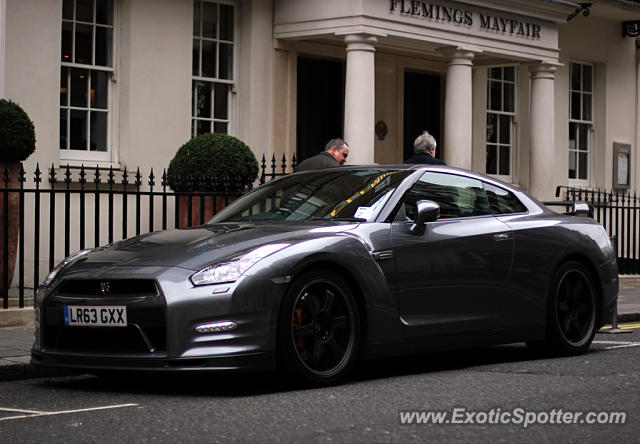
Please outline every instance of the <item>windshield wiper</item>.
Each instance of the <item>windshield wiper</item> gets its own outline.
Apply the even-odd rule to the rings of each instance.
[[[344,221],[361,222],[367,222],[367,219],[363,218],[351,217],[335,217],[330,219],[331,220]]]
[[[367,219],[354,217],[333,217],[331,218],[312,218],[311,220],[333,221],[340,221],[359,222],[367,222]]]

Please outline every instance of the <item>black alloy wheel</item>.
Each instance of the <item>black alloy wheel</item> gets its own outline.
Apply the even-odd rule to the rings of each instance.
[[[346,376],[356,358],[360,335],[359,317],[353,294],[345,282],[336,274],[327,270],[305,273],[295,280],[286,296],[279,321],[279,351],[286,370],[291,371],[306,381],[318,384],[333,384]]]
[[[553,350],[566,354],[574,354],[581,353],[587,350],[593,339],[596,331],[597,313],[597,291],[589,270],[579,262],[570,261],[562,264],[556,272],[551,290],[548,311],[547,338]]]

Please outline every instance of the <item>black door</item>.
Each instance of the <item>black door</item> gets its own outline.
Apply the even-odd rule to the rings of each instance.
[[[426,130],[433,135],[437,143],[436,157],[442,159],[441,142],[441,78],[439,74],[412,71],[406,70],[404,77],[404,140],[403,149],[404,161],[414,155],[413,144],[416,137]]]
[[[325,145],[330,139],[343,136],[344,106],[344,83],[345,69],[344,62],[340,60],[315,58],[308,56],[299,56],[297,60],[297,162],[301,161],[322,151]]]

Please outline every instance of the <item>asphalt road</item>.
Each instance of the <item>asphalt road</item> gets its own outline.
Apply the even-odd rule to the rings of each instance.
[[[529,353],[524,344],[364,363],[349,381],[337,387],[310,389],[292,386],[272,374],[224,376],[216,375],[104,379],[87,375],[6,382],[0,384],[0,440],[5,443],[166,442],[421,442],[425,441],[514,442],[637,442],[640,430],[640,329],[630,335],[598,335],[589,353],[578,357],[562,358],[537,357]],[[417,419],[410,412],[444,412],[443,424],[401,424],[401,417]],[[624,424],[610,425],[585,423],[590,411],[592,420],[622,419],[608,414],[616,411],[624,415]],[[526,424],[532,420],[547,424]]]

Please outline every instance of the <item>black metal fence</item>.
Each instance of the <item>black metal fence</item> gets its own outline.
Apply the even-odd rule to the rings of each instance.
[[[135,171],[92,168],[56,168],[52,165],[47,171],[41,171],[38,165],[30,178],[21,166],[15,171],[4,164],[0,184],[0,253],[2,260],[0,267],[0,295],[4,310],[10,306],[23,307],[30,304],[41,281],[60,260],[76,250],[95,247],[147,232],[201,224],[252,187],[238,191],[232,178],[187,178],[195,184],[206,181],[219,183],[218,191],[196,192],[174,192],[168,186],[166,169],[159,178],[152,171],[144,178],[139,168]],[[288,174],[295,167],[295,156],[288,167],[284,154],[278,165],[274,154],[269,165],[264,155],[261,161],[259,179],[260,183]]]
[[[640,200],[635,192],[617,191],[590,190],[581,188],[557,186],[556,196],[565,198],[567,202],[585,201],[590,205],[594,218],[604,226],[613,242],[617,252],[618,269],[621,274],[640,274],[640,246],[638,237],[639,233],[640,213]]]

